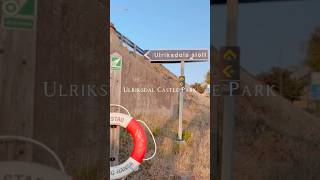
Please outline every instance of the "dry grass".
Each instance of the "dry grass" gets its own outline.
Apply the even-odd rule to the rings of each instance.
[[[237,179],[244,180],[249,180],[253,179],[260,180],[313,180],[320,179],[320,146],[319,142],[306,140],[302,138],[292,136],[271,127],[265,122],[273,120],[268,118],[251,104],[243,98],[238,104],[238,113],[236,128],[236,175]]]
[[[156,157],[150,161],[143,162],[139,171],[134,173],[125,179],[168,179],[170,175],[185,174],[191,174],[195,176],[197,180],[205,180],[209,179],[210,171],[210,134],[209,99],[207,99],[203,102],[207,105],[200,106],[199,103],[189,99],[188,103],[184,112],[184,120],[183,124],[185,132],[188,132],[188,141],[183,144],[176,143],[177,135],[178,119],[169,119],[165,116],[161,117],[154,117],[146,115],[142,113],[135,113],[132,117],[137,117],[145,121],[149,125],[151,130],[156,133],[156,139],[158,146],[158,151]],[[121,162],[125,161],[130,154],[132,149],[131,137],[124,131],[121,132],[121,148],[120,160]],[[153,145],[152,140],[148,134],[149,140],[147,157],[151,156],[153,152]]]

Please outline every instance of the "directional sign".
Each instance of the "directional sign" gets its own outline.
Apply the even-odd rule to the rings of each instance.
[[[152,63],[181,63],[181,75],[179,78],[179,85],[181,89],[179,93],[179,114],[178,137],[178,141],[183,141],[182,135],[183,129],[183,112],[184,90],[185,85],[184,68],[184,64],[188,62],[197,62],[208,61],[209,57],[209,51],[205,49],[196,49],[192,50],[148,50],[144,51],[144,57]]]
[[[221,68],[223,80],[234,80],[239,81],[240,79],[240,51],[239,47],[223,47],[220,49],[220,53],[221,59],[220,57]]]
[[[144,55],[146,59],[147,59],[152,63],[179,63],[183,60],[185,62],[197,62],[208,61],[209,57],[209,51],[205,49],[200,49],[202,50],[146,50]]]
[[[2,0],[2,7],[1,24],[2,28],[7,29],[16,29],[31,30],[35,29],[36,25],[37,7],[37,0]]]
[[[212,47],[212,51],[216,54],[213,58],[213,71],[216,77],[213,81],[213,85],[215,86],[214,90],[216,95],[237,95],[241,92],[239,91],[240,83],[240,48],[238,47],[222,47],[219,52],[215,52],[217,51],[215,47]]]
[[[186,87],[185,86],[185,76],[179,76],[179,82],[180,88]]]
[[[122,57],[121,55],[117,53],[113,53],[111,56],[111,66],[112,70],[120,70],[122,67]]]

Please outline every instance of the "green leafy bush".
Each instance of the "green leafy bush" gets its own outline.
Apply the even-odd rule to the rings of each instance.
[[[182,136],[183,140],[188,143],[189,143],[192,135],[190,134],[192,133],[186,130],[184,132],[183,130]]]

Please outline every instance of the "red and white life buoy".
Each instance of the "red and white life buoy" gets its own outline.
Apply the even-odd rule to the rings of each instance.
[[[142,126],[133,118],[128,115],[120,113],[110,113],[110,125],[117,125],[127,129],[127,130],[131,135],[133,139],[134,148],[132,152],[130,157],[123,163],[119,165],[110,167],[110,179],[120,179],[127,176],[133,172],[138,170],[139,165],[141,164],[146,153],[147,147],[147,137]]]

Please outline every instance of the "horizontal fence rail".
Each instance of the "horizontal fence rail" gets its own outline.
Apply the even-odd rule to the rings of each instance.
[[[131,48],[133,48],[131,49],[135,52],[133,53],[138,53],[143,56],[145,51],[138,46],[130,40],[130,39],[123,35],[119,32],[116,30],[115,29],[116,34],[123,43],[124,43]]]

